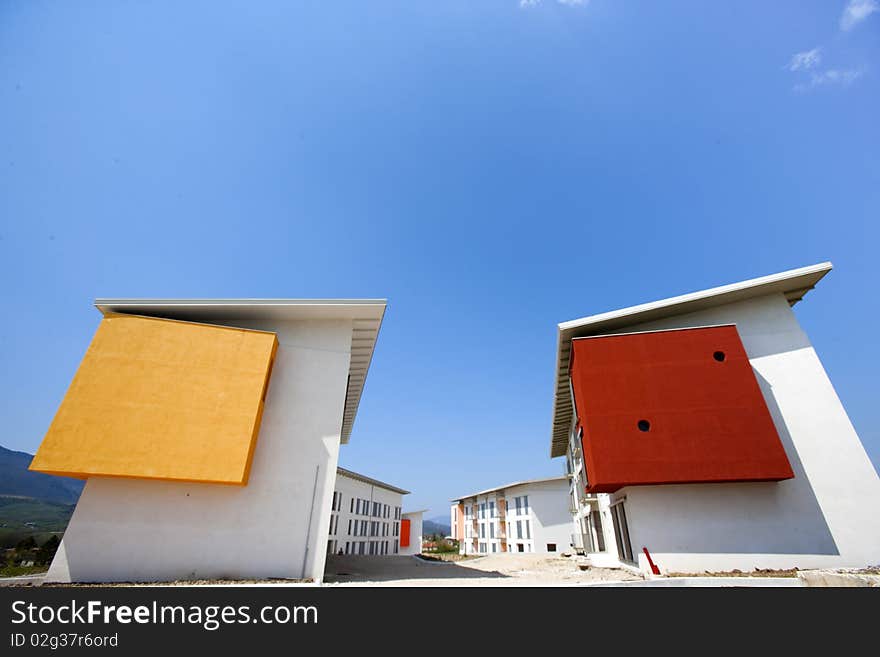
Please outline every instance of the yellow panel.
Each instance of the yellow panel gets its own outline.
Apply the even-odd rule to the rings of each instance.
[[[77,477],[100,476],[129,477],[246,485],[260,424],[263,404],[278,341],[273,333],[135,316],[114,314],[104,317],[54,419],[31,464],[30,470]]]

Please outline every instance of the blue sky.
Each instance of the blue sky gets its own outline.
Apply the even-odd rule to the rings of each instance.
[[[1,445],[34,452],[100,319],[91,302],[97,296],[220,297],[388,297],[389,306],[351,442],[342,451],[340,464],[414,490],[408,505],[445,515],[449,497],[516,479],[557,474],[564,464],[548,459],[557,322],[830,259],[837,267],[797,309],[873,461],[879,464],[877,245],[880,234],[880,13],[872,0],[804,2],[467,1],[421,2],[52,2],[0,1],[0,283],[4,300],[0,337]]]

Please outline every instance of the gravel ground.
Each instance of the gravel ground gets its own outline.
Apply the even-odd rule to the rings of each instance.
[[[534,554],[498,554],[456,562],[439,562],[399,556],[375,557],[336,556],[328,558],[324,581],[330,585],[377,586],[562,586],[605,582],[641,580],[641,577],[624,570],[595,568],[580,570],[581,558]]]

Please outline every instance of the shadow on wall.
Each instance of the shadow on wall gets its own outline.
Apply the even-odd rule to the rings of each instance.
[[[769,383],[759,373],[755,373],[795,476],[786,481],[725,484],[693,484],[627,488],[627,509],[634,541],[633,546],[647,544],[654,553],[707,553],[839,555],[838,549],[798,455]]]

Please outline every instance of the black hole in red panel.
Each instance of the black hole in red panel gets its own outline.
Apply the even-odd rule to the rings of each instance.
[[[716,361],[721,362],[725,361],[726,356],[724,352],[722,351],[715,351],[713,355],[713,357]]]
[[[645,432],[649,431],[650,427],[650,422],[646,420],[643,419],[638,421],[637,425],[639,430],[643,432]]]

